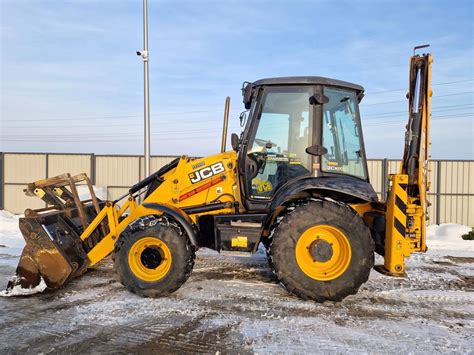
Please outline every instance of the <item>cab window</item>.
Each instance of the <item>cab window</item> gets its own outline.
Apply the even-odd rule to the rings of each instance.
[[[356,109],[357,99],[354,92],[329,88],[325,88],[324,95],[328,98],[328,102],[323,105],[323,146],[327,149],[327,153],[322,156],[322,171],[330,173],[339,173],[353,175],[365,179],[367,178],[365,155],[363,149],[361,125],[360,124],[360,118]]]
[[[247,178],[247,186],[252,198],[263,199],[270,199],[278,188],[288,181],[298,176],[310,173],[310,157],[304,150],[310,146],[310,133],[311,111],[309,101],[311,94],[309,88],[278,88],[274,89],[268,89],[264,95],[261,113],[257,120],[257,127],[255,137],[249,145],[248,158],[256,163],[258,174]]]

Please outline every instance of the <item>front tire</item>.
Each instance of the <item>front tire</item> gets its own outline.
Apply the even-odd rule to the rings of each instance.
[[[274,230],[272,241],[269,250],[271,265],[278,279],[286,288],[290,292],[304,299],[310,299],[320,302],[328,300],[339,301],[351,294],[355,294],[363,283],[367,281],[371,269],[374,263],[374,245],[369,229],[360,217],[348,206],[324,200],[319,200],[297,205],[294,210],[284,216]]]
[[[116,244],[114,256],[114,267],[120,281],[130,291],[144,297],[157,297],[170,294],[178,289],[189,277],[193,269],[195,256],[194,251],[186,235],[178,226],[161,220],[157,225],[143,230],[123,232]]]

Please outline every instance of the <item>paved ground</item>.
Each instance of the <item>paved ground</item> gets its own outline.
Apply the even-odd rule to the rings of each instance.
[[[164,352],[238,352],[242,353],[275,351],[282,352],[360,351],[365,352],[472,352],[474,344],[474,258],[469,256],[457,257],[446,255],[419,255],[410,259],[407,279],[388,278],[374,272],[357,295],[349,297],[340,303],[327,302],[323,304],[300,300],[288,294],[274,279],[262,253],[250,258],[224,257],[209,251],[199,253],[194,273],[183,287],[170,297],[158,299],[144,299],[127,292],[116,280],[109,260],[90,272],[61,290],[22,298],[0,298],[0,353],[101,352],[145,352],[149,350]],[[17,258],[2,254],[0,258],[0,285],[6,284],[7,277],[13,273]]]

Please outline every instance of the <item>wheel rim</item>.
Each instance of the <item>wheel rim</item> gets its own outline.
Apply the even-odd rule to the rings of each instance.
[[[336,279],[346,271],[350,263],[352,254],[349,241],[345,234],[337,228],[327,225],[318,225],[308,228],[300,237],[296,245],[295,254],[297,263],[301,270],[308,276],[319,281],[328,281]]]
[[[128,260],[131,271],[134,275],[142,280],[149,282],[159,281],[166,276],[170,269],[172,261],[171,251],[165,242],[155,237],[144,237],[135,242],[130,249],[128,256]]]

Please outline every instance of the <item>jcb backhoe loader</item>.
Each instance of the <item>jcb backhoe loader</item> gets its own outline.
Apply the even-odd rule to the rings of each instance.
[[[196,249],[204,247],[236,255],[255,253],[260,242],[266,247],[271,268],[288,291],[305,299],[338,301],[356,292],[367,279],[374,264],[374,251],[384,256],[384,263],[375,269],[389,276],[405,276],[405,258],[414,252],[425,252],[426,194],[429,185],[427,172],[431,91],[430,86],[431,54],[411,56],[408,100],[409,112],[403,160],[399,174],[390,175],[390,190],[386,201],[380,201],[369,182],[359,108],[364,92],[363,86],[321,77],[291,77],[273,78],[244,83],[242,91],[247,120],[242,135],[232,134],[232,151],[197,159],[181,156],[130,188],[127,194],[114,201],[100,201],[95,197],[89,180],[84,174],[76,176],[64,175],[28,184],[26,194],[39,196],[49,206],[39,210],[27,210],[19,222],[26,244],[17,269],[17,275],[7,286],[31,288],[44,281],[49,288],[58,288],[112,254],[118,278],[130,291],[143,296],[162,296],[177,290],[192,273]],[[76,185],[82,182],[89,184],[92,200],[79,201]]]

